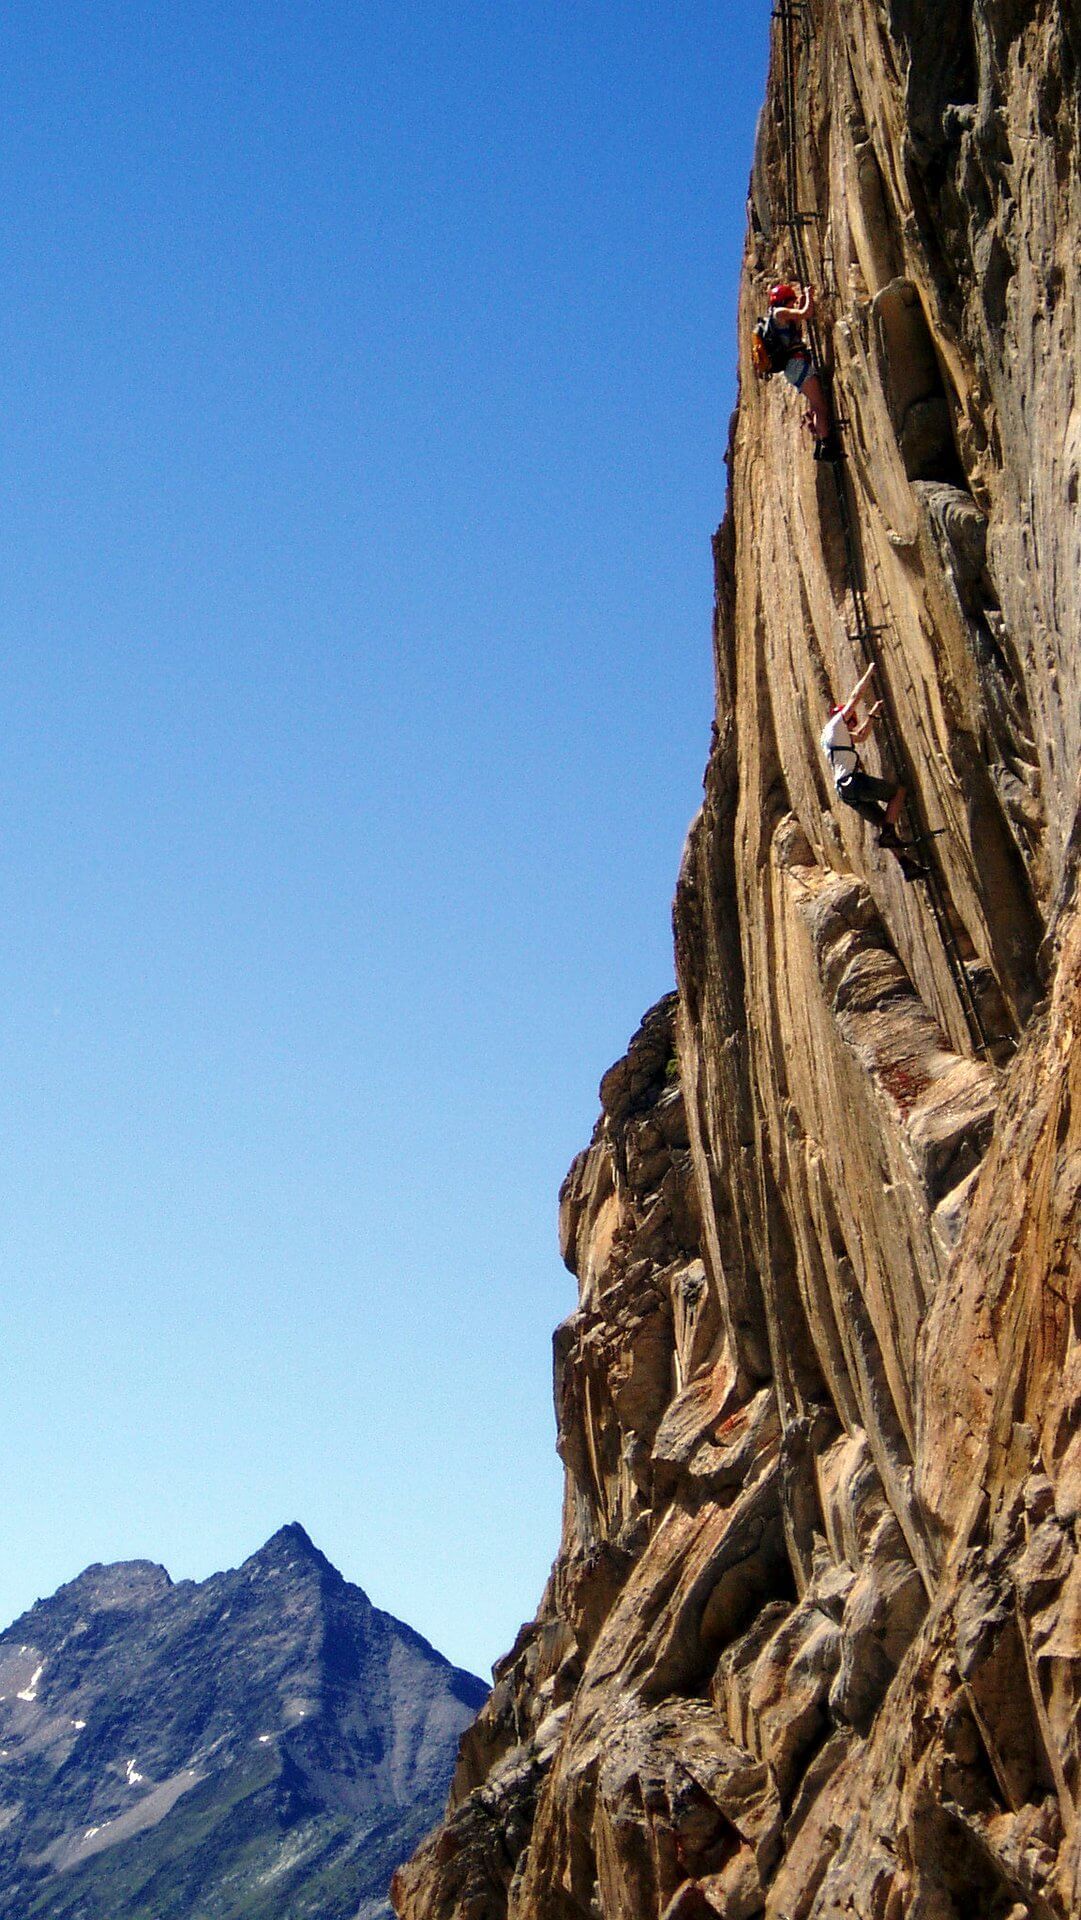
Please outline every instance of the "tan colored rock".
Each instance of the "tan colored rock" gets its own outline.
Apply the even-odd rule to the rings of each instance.
[[[466,1739],[446,1823],[396,1881],[402,1920],[842,1920],[1064,1920],[1081,1909],[1081,918],[1078,911],[1081,748],[1081,340],[1081,24],[1054,0],[982,0],[924,9],[870,0],[811,0],[794,15],[797,201],[818,216],[797,230],[818,284],[824,359],[846,422],[841,472],[811,460],[786,383],[744,381],[730,449],[730,508],[715,544],[717,710],[703,800],[685,849],[674,912],[679,993],[654,1008],[601,1088],[601,1120],[560,1194],[560,1245],[579,1282],[578,1307],[556,1334],[556,1403],[566,1483],[562,1543],[537,1617],[499,1668],[491,1701]],[[862,671],[861,612],[867,612],[912,813],[933,826],[938,909],[834,794],[816,741],[826,703]],[[769,277],[792,270],[780,53],[785,21],[774,20],[774,63],[756,156],[740,330],[746,340]]]

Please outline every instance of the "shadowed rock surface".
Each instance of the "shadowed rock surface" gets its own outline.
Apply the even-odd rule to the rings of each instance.
[[[579,1304],[556,1336],[556,1405],[566,1484],[562,1542],[538,1615],[499,1667],[489,1705],[465,1739],[446,1821],[394,1883],[402,1920],[983,1920],[1064,1920],[1081,1910],[1081,1570],[1081,924],[1077,911],[1081,750],[1080,17],[1054,0],[809,0],[774,17],[771,76],[755,156],[739,337],[802,247],[817,289],[823,358],[844,425],[841,469],[812,461],[790,387],[744,376],[731,434],[729,509],[715,544],[717,706],[704,800],[685,849],[675,905],[678,992],[655,1007],[601,1087],[602,1118],[561,1192],[560,1229]],[[942,912],[835,796],[817,743],[828,700],[850,689],[871,645],[893,732],[866,749],[870,770],[904,779],[914,817],[943,832],[928,845]]]
[[[460,1734],[486,1696],[484,1683],[451,1666],[422,1639],[345,1581],[295,1523],[282,1529],[240,1568],[199,1583],[173,1581],[149,1561],[92,1567],[0,1634],[0,1911],[6,1920],[196,1920],[344,1920],[384,1914],[388,1878],[441,1812]]]

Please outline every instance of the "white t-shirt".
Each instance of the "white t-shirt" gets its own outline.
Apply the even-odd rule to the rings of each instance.
[[[859,764],[859,756],[853,744],[851,734],[842,712],[838,711],[830,716],[820,736],[821,746],[830,764],[835,786],[839,784],[855,772]]]

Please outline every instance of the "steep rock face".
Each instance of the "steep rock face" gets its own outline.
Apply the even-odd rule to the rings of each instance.
[[[194,1913],[280,1920],[384,1913],[389,1874],[435,1818],[444,1797],[458,1737],[487,1693],[481,1682],[453,1668],[410,1629],[370,1605],[293,1524],[237,1569],[200,1583],[173,1583],[163,1568],[145,1562],[93,1567],[0,1634],[0,1909],[8,1920],[186,1920]]]
[[[715,546],[717,711],[703,806],[687,841],[674,910],[679,994],[656,1007],[601,1087],[602,1120],[561,1194],[562,1246],[579,1282],[579,1308],[556,1336],[556,1399],[566,1486],[562,1545],[538,1615],[500,1668],[490,1704],[465,1740],[445,1825],[394,1883],[403,1920],[661,1915],[794,1920],[1063,1916],[1081,1908],[1078,1513],[1081,1505],[1081,1190],[1079,836],[1081,529],[1079,22],[1051,0],[957,0],[941,9],[877,0],[782,5],[754,165],[740,332],[746,340],[770,279],[805,264],[819,289],[819,338],[847,454],[839,470],[811,460],[790,388],[744,378],[730,446],[730,506]],[[837,803],[816,741],[828,700],[846,693],[873,656],[888,724],[867,762],[904,780],[933,880],[910,886],[855,813]]]

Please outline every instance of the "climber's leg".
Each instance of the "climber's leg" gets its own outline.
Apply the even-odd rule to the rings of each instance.
[[[809,349],[801,344],[789,357],[784,369],[785,377],[805,401],[807,409],[805,420],[816,440],[826,440],[831,432],[830,411],[823,386]]]
[[[807,404],[810,429],[816,440],[826,440],[831,432],[831,421],[829,407],[821,381],[817,373],[811,370],[807,374],[799,389],[801,396]]]

